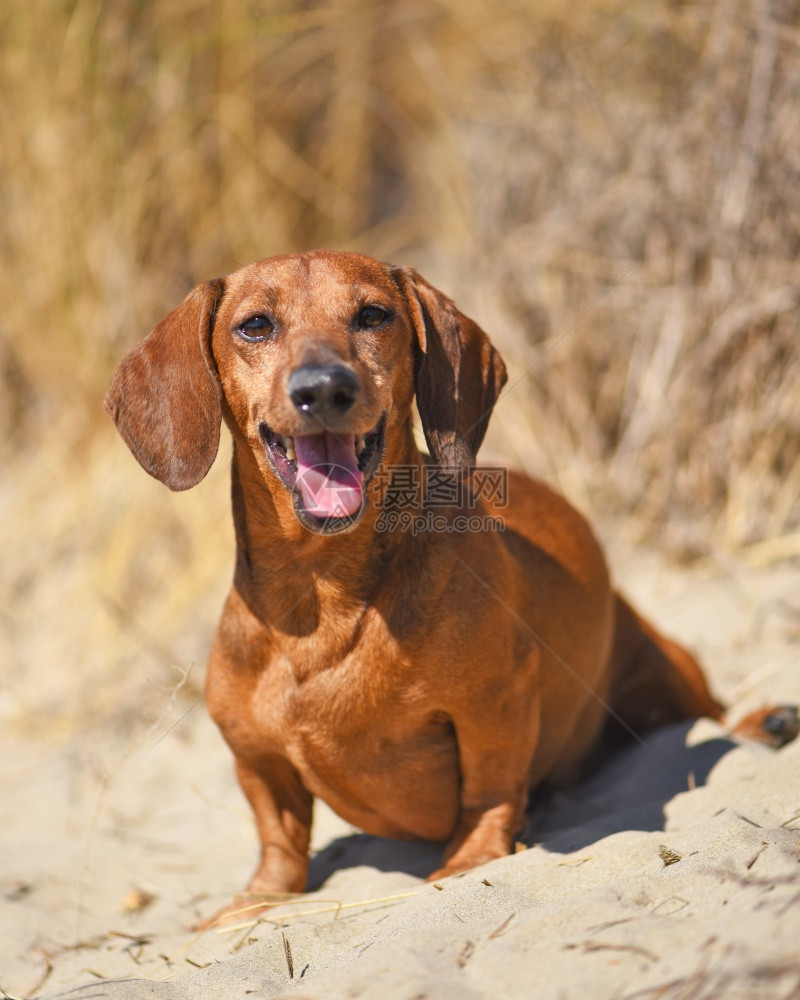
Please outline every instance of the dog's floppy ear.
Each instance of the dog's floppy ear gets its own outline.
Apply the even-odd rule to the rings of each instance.
[[[472,465],[485,434],[492,409],[507,379],[505,365],[486,334],[476,323],[460,312],[450,299],[431,285],[411,268],[397,268],[396,277],[407,298],[416,333],[414,374],[417,403],[427,444],[433,458],[442,466],[465,470]]]
[[[216,308],[224,289],[222,278],[197,286],[179,307],[162,320],[147,337],[130,351],[117,368],[104,399],[104,405],[133,454],[145,470],[173,490],[185,490],[197,484],[208,472],[218,450],[221,419],[221,388],[211,352],[210,342]]]

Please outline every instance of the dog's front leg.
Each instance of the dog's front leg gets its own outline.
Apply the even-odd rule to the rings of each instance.
[[[236,759],[236,769],[240,784],[253,809],[261,848],[261,860],[246,890],[253,894],[275,894],[298,893],[305,889],[308,867],[308,854],[313,800],[310,792],[304,787],[296,770],[285,758],[273,754],[253,762]]]
[[[538,704],[535,698],[521,696],[502,713],[488,712],[489,717],[469,715],[455,720],[461,782],[459,820],[445,850],[443,866],[430,876],[428,880],[436,880],[470,869],[511,852],[514,836],[521,830],[527,798],[530,766],[539,732]]]
[[[277,755],[268,755],[253,761],[236,758],[236,771],[240,784],[253,810],[261,849],[260,862],[245,891],[233,903],[199,926],[205,928],[235,919],[245,921],[254,918],[288,894],[300,893],[305,889],[309,861],[308,856],[313,799],[311,794],[303,785],[297,772],[287,759]]]

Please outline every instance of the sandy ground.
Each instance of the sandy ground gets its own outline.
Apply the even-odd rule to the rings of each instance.
[[[800,995],[800,741],[775,753],[757,745],[735,745],[721,728],[707,720],[662,730],[641,746],[631,746],[588,782],[532,809],[523,838],[527,849],[434,887],[422,879],[440,857],[437,845],[395,843],[358,834],[320,805],[316,813],[310,894],[232,929],[195,934],[187,929],[195,919],[214,911],[245,883],[256,857],[250,815],[233,779],[230,756],[201,705],[182,699],[110,765],[100,746],[104,734],[88,729],[59,743],[0,735],[4,817],[0,832],[0,983],[8,997],[304,998],[375,997],[384,1000],[503,998],[791,997]],[[735,717],[764,702],[800,702],[797,642],[800,626],[800,568],[678,570],[639,555],[615,559],[617,577],[645,611],[701,652],[718,692],[734,705]]]

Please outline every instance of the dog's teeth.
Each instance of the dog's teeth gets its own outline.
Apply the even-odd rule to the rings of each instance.
[[[296,460],[296,454],[294,448],[294,442],[292,437],[286,436],[281,439],[288,459],[293,461]]]
[[[365,435],[356,435],[356,452],[359,456],[364,450],[366,446]]]

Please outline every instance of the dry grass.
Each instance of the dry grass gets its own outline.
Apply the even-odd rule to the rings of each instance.
[[[0,74],[6,110],[0,118],[0,197],[3,206],[0,343],[0,425],[4,461],[0,653],[8,665],[0,715],[25,722],[108,714],[113,704],[156,704],[173,673],[203,658],[231,561],[224,460],[194,494],[172,497],[141,474],[103,417],[99,401],[115,360],[182,296],[186,285],[273,253],[319,245],[348,247],[420,266],[491,330],[519,383],[498,406],[488,450],[553,480],[593,516],[684,556],[733,549],[800,531],[800,265],[797,254],[800,225],[800,9],[794,0],[719,0],[706,4],[577,0],[570,9],[528,0],[330,0],[326,3],[226,0],[222,4],[28,0],[0,12]]]

